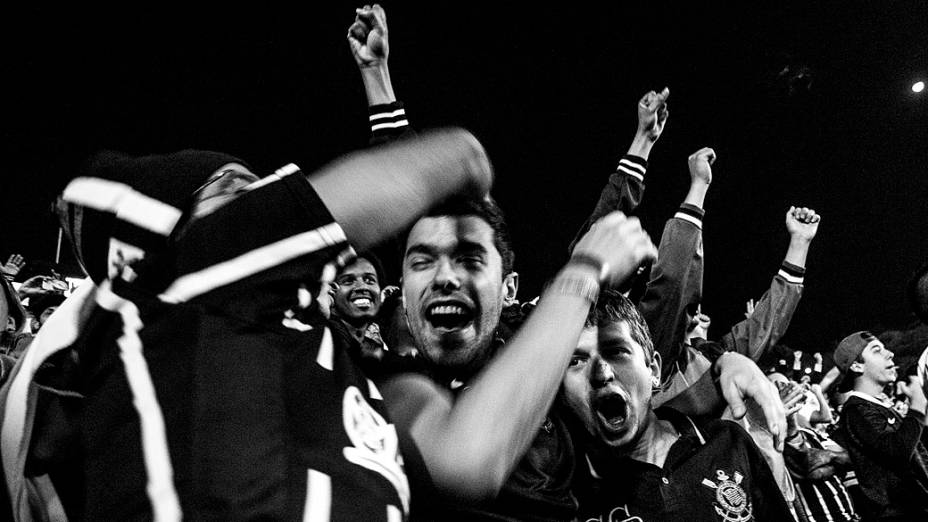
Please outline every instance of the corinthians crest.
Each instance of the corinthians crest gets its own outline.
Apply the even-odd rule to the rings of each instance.
[[[740,485],[744,477],[740,472],[735,471],[732,478],[724,470],[716,470],[717,481],[713,482],[707,478],[703,479],[702,484],[716,491],[715,510],[724,522],[749,522],[754,520],[752,513],[752,506],[746,492]]]

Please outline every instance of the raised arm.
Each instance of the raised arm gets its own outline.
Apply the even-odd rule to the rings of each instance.
[[[582,226],[568,248],[570,253],[591,224],[612,211],[620,211],[628,215],[633,213],[641,202],[644,190],[644,177],[646,172],[648,159],[652,148],[663,132],[669,113],[667,102],[670,93],[668,88],[664,88],[659,94],[653,91],[646,93],[638,103],[638,124],[635,135],[625,156],[620,159],[617,169],[610,177],[603,189],[594,210]]]
[[[639,309],[649,326],[655,348],[662,356],[665,381],[674,378],[674,367],[686,361],[683,355],[686,331],[692,312],[701,303],[703,278],[702,220],[704,216],[703,206],[706,193],[712,180],[712,165],[717,157],[711,148],[702,148],[691,155],[688,159],[691,184],[686,198],[674,217],[667,222],[661,240],[658,260],[652,268],[651,277],[646,292],[639,305]]]
[[[818,410],[812,412],[809,418],[810,423],[814,424],[821,423],[831,423],[833,419],[832,412],[827,399],[824,395],[821,384],[812,384],[809,389],[814,395],[819,405]]]
[[[434,204],[454,194],[464,193],[481,196],[487,193],[492,182],[492,169],[482,145],[467,131],[453,128],[427,132],[418,138],[351,154],[323,168],[308,179],[353,246],[360,250],[371,248],[404,228]]]
[[[379,4],[356,9],[355,20],[349,28],[347,37],[352,54],[359,69],[364,86],[368,104],[369,120],[371,128],[370,144],[380,144],[411,133],[403,104],[396,99],[392,83],[388,64],[389,52],[389,39],[386,12]]]
[[[469,389],[453,401],[447,392],[425,377],[407,374],[394,377],[380,386],[392,419],[404,431],[410,433],[436,486],[452,495],[479,498],[495,495],[535,436],[552,403],[591,306],[598,293],[601,270],[592,265],[602,264],[607,270],[606,282],[617,282],[631,274],[640,264],[656,255],[656,250],[637,219],[614,213],[606,216],[591,229],[578,244],[574,256],[550,284],[524,326],[470,384]]]
[[[805,265],[809,247],[816,234],[821,218],[815,211],[807,208],[791,207],[786,215],[786,227],[790,236],[789,246],[783,263],[771,283],[769,290],[758,300],[750,317],[738,323],[721,340],[729,349],[745,355],[756,361],[785,334],[800,299],[804,281]]]

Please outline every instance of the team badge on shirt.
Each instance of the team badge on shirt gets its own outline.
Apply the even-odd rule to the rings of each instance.
[[[716,496],[714,507],[721,520],[725,522],[749,522],[754,520],[752,513],[752,506],[747,494],[741,486],[744,476],[736,470],[731,477],[723,470],[716,470],[716,482],[704,477],[702,484],[715,490]]]
[[[344,427],[353,445],[343,449],[344,457],[349,461],[379,474],[389,481],[395,488],[402,503],[403,513],[409,513],[410,489],[399,451],[397,434],[393,425],[388,422],[368,404],[358,388],[349,385],[343,397],[343,411]]]

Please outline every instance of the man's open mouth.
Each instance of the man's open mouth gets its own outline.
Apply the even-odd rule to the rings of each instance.
[[[459,302],[444,302],[430,305],[426,311],[426,319],[434,328],[455,329],[464,328],[472,322],[474,318],[474,311],[468,306]]]
[[[365,292],[366,293],[358,293],[351,295],[350,301],[356,308],[363,309],[368,309],[372,307],[374,303],[371,296]]]
[[[602,425],[611,430],[621,429],[628,417],[628,405],[623,396],[617,393],[610,393],[601,396],[595,400],[594,407],[596,413]]]

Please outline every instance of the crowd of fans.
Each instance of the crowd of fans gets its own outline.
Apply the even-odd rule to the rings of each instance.
[[[747,302],[745,318],[734,325],[714,325],[703,310],[703,226],[716,153],[707,146],[687,158],[690,187],[655,246],[634,215],[644,195],[648,160],[668,121],[670,89],[648,92],[638,101],[636,134],[569,248],[569,258],[538,297],[520,301],[511,243],[502,211],[489,195],[493,170],[479,141],[460,128],[415,133],[390,81],[387,16],[379,5],[359,8],[347,36],[368,96],[372,146],[308,174],[292,164],[260,177],[241,159],[205,150],[136,157],[114,152],[98,153],[66,188],[56,203],[62,228],[88,278],[77,288],[54,272],[17,280],[26,260],[14,254],[2,268],[0,362],[4,520],[253,520],[777,520],[924,520],[928,513],[927,352],[915,366],[900,369],[882,341],[867,331],[850,333],[827,358],[778,345],[800,303],[807,255],[822,220],[815,210],[794,205],[784,213],[790,243],[766,293]],[[928,323],[928,264],[912,278],[907,295],[917,315]]]

